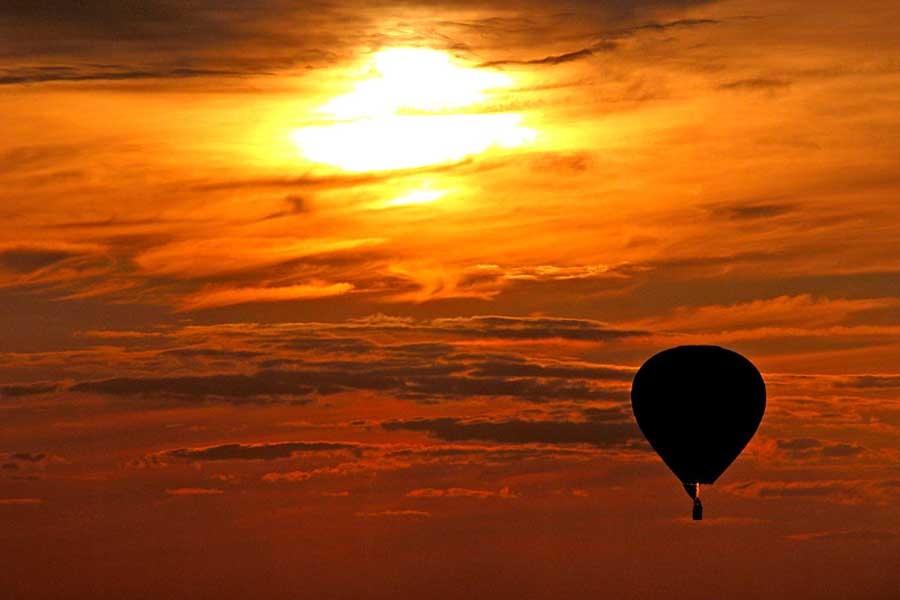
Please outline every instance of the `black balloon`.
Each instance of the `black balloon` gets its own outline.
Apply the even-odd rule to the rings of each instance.
[[[634,377],[631,394],[633,411],[639,427],[649,442],[666,464],[683,483],[690,494],[693,484],[712,484],[738,456],[756,432],[764,413],[766,402],[765,382],[759,372],[751,362],[739,354],[716,346],[681,346],[658,353],[645,362]]]

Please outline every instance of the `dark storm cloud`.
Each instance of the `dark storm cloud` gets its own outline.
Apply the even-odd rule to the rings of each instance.
[[[390,431],[397,430],[420,431],[445,441],[485,441],[520,444],[535,443],[562,444],[587,444],[600,447],[619,447],[643,439],[636,426],[632,422],[576,421],[530,421],[517,419],[493,421],[466,421],[455,418],[437,418],[400,421],[389,421],[381,424],[383,428]]]
[[[267,461],[289,458],[297,454],[348,451],[356,452],[365,447],[361,444],[340,442],[280,442],[278,443],[250,444],[225,444],[211,447],[199,448],[181,448],[163,452],[160,456],[169,458],[196,461],[262,460]]]

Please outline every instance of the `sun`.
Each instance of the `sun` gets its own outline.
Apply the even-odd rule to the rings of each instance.
[[[328,122],[295,130],[291,137],[303,157],[313,162],[334,166],[346,171],[359,172],[412,168],[457,161],[493,147],[510,148],[533,142],[537,133],[522,124],[523,115],[512,112],[478,112],[477,108],[484,105],[496,91],[512,87],[513,81],[506,74],[458,65],[448,53],[432,50],[408,48],[395,48],[377,52],[372,58],[372,76],[357,82],[351,92],[331,99],[316,111]]]

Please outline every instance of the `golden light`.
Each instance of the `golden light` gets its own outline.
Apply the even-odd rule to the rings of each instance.
[[[447,194],[446,190],[440,190],[418,189],[399,197],[393,199],[386,202],[382,206],[387,207],[409,205],[425,204],[433,202]]]
[[[512,86],[512,80],[505,74],[457,66],[446,53],[430,50],[402,48],[381,51],[373,57],[374,77],[358,82],[352,92],[333,99],[316,111],[329,117],[329,123],[296,129],[291,137],[305,159],[356,172],[411,168],[460,160],[493,147],[510,148],[523,145],[535,140],[536,132],[522,125],[523,115],[515,113],[482,113],[446,114],[454,110],[471,109],[489,99],[489,91]]]

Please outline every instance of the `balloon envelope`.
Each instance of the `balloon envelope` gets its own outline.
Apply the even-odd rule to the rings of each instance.
[[[759,372],[751,362],[736,352],[714,346],[681,346],[658,353],[645,362],[635,376],[632,387],[632,408],[641,431],[666,464],[683,483],[712,484],[737,457],[756,432],[765,410],[766,399],[765,384]]]

